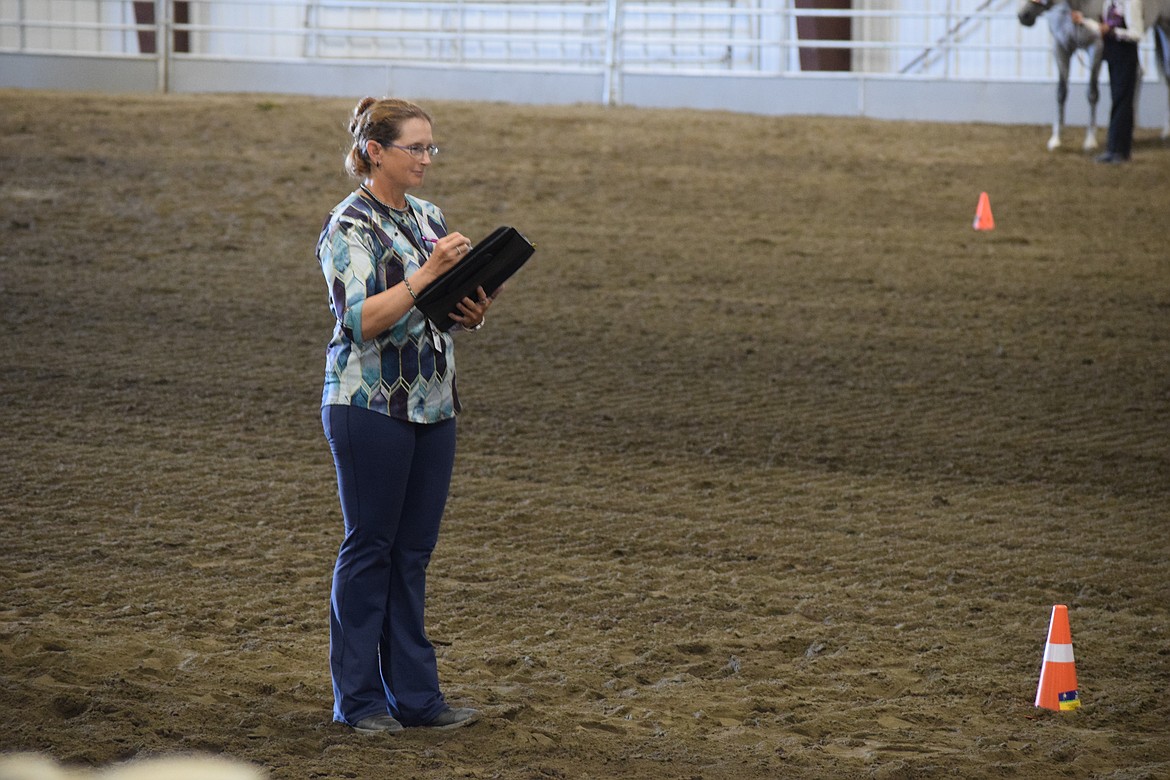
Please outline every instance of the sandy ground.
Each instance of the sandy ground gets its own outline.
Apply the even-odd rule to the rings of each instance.
[[[1145,130],[1128,167],[1096,166],[1076,148],[1076,127],[1059,153],[1046,153],[1047,128],[756,117],[701,112],[431,103],[441,155],[422,194],[443,206],[453,227],[473,236],[513,223],[538,245],[480,333],[460,336],[461,444],[448,514],[430,574],[429,626],[449,700],[482,708],[485,719],[465,730],[368,739],[331,722],[326,600],[342,523],[317,410],[330,315],[312,247],[327,210],[351,188],[341,169],[349,101],[257,96],[112,96],[0,91],[0,470],[0,751],[34,751],[79,768],[180,752],[212,752],[255,764],[272,778],[655,778],[986,777],[1164,778],[1170,775],[1170,251],[1170,149]],[[1083,707],[1057,714],[1032,707],[1052,604],[1069,604]],[[996,230],[971,229],[979,192],[989,192]]]

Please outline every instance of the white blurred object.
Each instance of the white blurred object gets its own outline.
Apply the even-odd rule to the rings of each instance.
[[[12,754],[0,757],[0,780],[266,780],[268,774],[249,764],[217,756],[175,756],[137,760],[98,770],[78,769],[66,769],[50,758],[36,754]]]

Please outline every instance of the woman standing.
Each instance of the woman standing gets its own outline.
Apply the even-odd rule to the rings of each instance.
[[[1140,72],[1138,46],[1144,34],[1142,0],[1106,0],[1101,21],[1086,18],[1078,11],[1073,11],[1071,16],[1074,22],[1100,34],[1103,41],[1103,56],[1109,68],[1111,98],[1110,121],[1105,152],[1095,159],[1102,163],[1125,163],[1131,157],[1135,118],[1135,101]]]
[[[364,98],[357,104],[349,125],[354,143],[346,159],[346,169],[361,184],[331,211],[317,243],[317,256],[329,288],[330,305],[337,322],[327,350],[321,421],[334,458],[345,532],[335,566],[331,597],[330,660],[335,702],[333,719],[366,733],[396,733],[406,726],[450,728],[470,723],[478,715],[474,709],[449,707],[439,687],[435,651],[424,630],[426,569],[437,539],[454,463],[458,401],[452,336],[433,327],[413,304],[424,289],[465,255],[471,243],[458,232],[449,232],[441,209],[407,193],[421,184],[438,150],[433,141],[431,116],[408,100]],[[480,289],[475,299],[465,297],[451,317],[465,330],[478,330],[492,301]]]

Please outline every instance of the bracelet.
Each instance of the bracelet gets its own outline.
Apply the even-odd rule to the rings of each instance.
[[[406,288],[411,296],[413,300],[417,301],[418,297],[407,279],[404,276],[403,282]]]
[[[486,321],[486,314],[477,325],[471,328],[467,328],[468,331],[471,332],[479,331],[483,326]]]

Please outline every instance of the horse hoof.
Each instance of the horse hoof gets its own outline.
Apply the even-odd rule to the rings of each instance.
[[[1092,152],[1098,148],[1098,143],[1096,138],[1086,138],[1086,139],[1083,145],[1083,150],[1086,152]]]
[[[1047,143],[1047,148],[1049,152],[1054,151],[1061,146],[1061,142],[1059,138],[1060,137],[1052,136]]]

